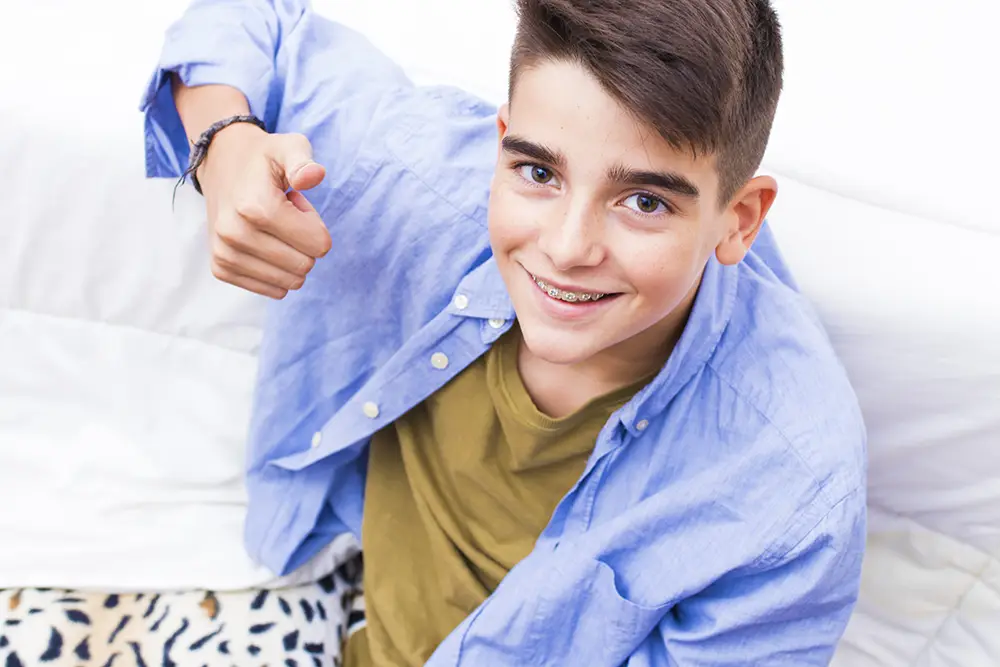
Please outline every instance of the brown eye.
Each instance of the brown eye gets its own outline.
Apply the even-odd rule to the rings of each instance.
[[[543,167],[533,166],[531,175],[534,182],[541,184],[547,184],[552,180],[552,176],[551,172]]]
[[[516,169],[523,179],[541,185],[549,185],[555,181],[555,177],[552,171],[544,167],[536,165],[519,165]]]
[[[669,207],[660,199],[652,195],[639,193],[630,196],[622,202],[629,208],[638,213],[645,214],[656,214],[669,212]]]
[[[637,199],[637,205],[639,209],[645,213],[652,213],[656,211],[660,204],[659,200],[649,196],[643,195],[639,195]]]

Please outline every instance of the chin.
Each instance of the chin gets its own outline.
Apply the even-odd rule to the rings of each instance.
[[[527,321],[520,321],[521,332],[524,344],[533,356],[548,363],[560,365],[570,365],[585,361],[594,356],[601,347],[586,331],[568,331],[545,326],[535,322]]]

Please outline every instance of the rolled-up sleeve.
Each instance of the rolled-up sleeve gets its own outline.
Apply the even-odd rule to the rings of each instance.
[[[410,84],[401,69],[360,34],[316,15],[304,0],[195,0],[167,31],[161,52],[139,106],[144,116],[146,172],[148,177],[179,177],[188,163],[190,147],[174,104],[168,75],[173,72],[188,86],[223,84],[243,92],[252,113],[263,120],[271,132],[324,132],[329,139],[358,136],[362,124],[388,88]],[[345,151],[351,151],[350,141],[336,142]],[[355,125],[344,128],[344,120]]]
[[[268,110],[268,102],[278,78],[275,70],[278,51],[286,35],[293,31],[308,10],[304,2],[292,2],[195,0],[180,18],[167,31],[159,59],[142,99],[141,110],[145,114],[146,172],[149,177],[175,177],[180,175],[189,158],[188,141],[173,103],[168,74],[174,71],[183,83],[190,86],[224,84],[240,90],[247,99],[252,113],[273,125],[274,109]]]

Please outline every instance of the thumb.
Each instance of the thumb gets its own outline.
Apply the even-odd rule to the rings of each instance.
[[[310,160],[286,172],[288,181],[291,188],[295,190],[309,190],[319,185],[325,177],[325,169],[322,165]]]
[[[288,134],[281,137],[281,149],[279,153],[279,160],[284,170],[284,174],[289,186],[295,190],[309,190],[320,184],[325,176],[325,168],[313,160],[311,144],[306,137],[300,134]]]

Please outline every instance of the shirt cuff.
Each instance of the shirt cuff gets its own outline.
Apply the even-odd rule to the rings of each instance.
[[[145,168],[147,177],[179,178],[186,168],[190,159],[190,145],[174,103],[169,76],[173,71],[186,86],[195,86],[217,84],[227,85],[241,91],[247,99],[251,113],[264,121],[270,132],[272,123],[267,112],[268,88],[266,84],[269,77],[263,77],[255,81],[242,80],[241,73],[226,67],[212,64],[184,65],[171,68],[159,67],[153,72],[141,101],[140,110],[144,115]]]

